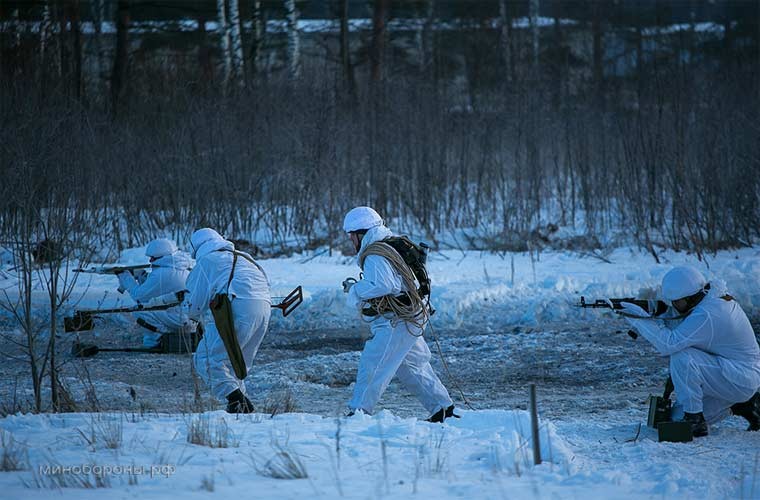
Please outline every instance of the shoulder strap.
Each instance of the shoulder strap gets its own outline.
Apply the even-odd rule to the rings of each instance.
[[[241,257],[253,265],[263,274],[269,286],[270,282],[266,273],[262,267],[251,257],[248,254],[234,250],[223,249],[219,251],[224,251],[229,252],[233,254],[233,264],[229,279],[228,280],[227,287],[228,291],[231,282],[233,278],[237,257],[239,256]]]
[[[268,285],[270,282],[268,276],[264,270],[252,257],[247,254],[243,252],[241,252],[235,251],[234,253],[242,257],[253,265],[262,273]]]
[[[226,288],[227,289],[227,293],[229,293],[229,288],[234,275],[234,270],[235,270],[238,253],[233,251],[232,253],[233,255],[233,261],[231,271],[228,280]]]

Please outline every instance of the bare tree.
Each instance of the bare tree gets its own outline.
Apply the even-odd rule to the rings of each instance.
[[[529,0],[529,18],[531,30],[531,39],[532,43],[531,50],[534,69],[538,66],[540,49],[540,37],[539,14],[540,0]]]
[[[340,57],[343,76],[350,92],[353,94],[355,90],[355,82],[353,65],[351,61],[350,38],[349,13],[349,0],[341,0],[340,7]]]
[[[500,0],[500,14],[501,28],[500,33],[501,51],[504,63],[505,72],[505,79],[511,82],[514,78],[514,47],[512,35],[512,21],[511,6],[509,0]]]
[[[103,25],[105,18],[105,11],[104,0],[93,0],[91,3],[91,13],[94,30],[93,38],[94,64],[96,77],[95,82],[95,92],[97,96],[103,94],[102,87],[104,69],[103,60],[104,45],[103,42]]]
[[[217,13],[219,26],[218,31],[220,38],[220,42],[222,63],[221,63],[223,74],[222,82],[225,89],[227,89],[231,82],[233,77],[233,56],[232,52],[231,27],[230,23],[228,19],[227,4],[226,0],[217,0]]]
[[[232,54],[232,60],[233,78],[236,86],[240,87],[245,85],[245,76],[243,50],[243,46],[240,22],[240,12],[238,0],[227,0],[227,6],[229,13],[227,19],[230,25],[229,31],[230,43],[230,50]]]
[[[386,28],[386,22],[389,6],[389,0],[374,0],[373,22],[372,37],[370,52],[371,72],[371,80],[378,81],[383,77],[383,61],[385,50]]]
[[[119,0],[118,3],[116,25],[117,32],[116,37],[116,45],[114,61],[111,76],[111,111],[114,116],[118,114],[119,110],[119,102],[127,83],[128,71],[129,63],[128,36],[130,21],[130,0]]]
[[[261,64],[266,27],[266,23],[260,0],[252,0],[251,5],[252,31],[251,50],[251,71],[252,75],[257,75],[261,69]]]
[[[593,74],[593,81],[596,88],[595,95],[603,102],[603,87],[604,83],[603,68],[603,30],[601,14],[601,5],[594,4],[592,16],[592,35],[593,41],[592,56],[593,64],[592,68]]]
[[[285,0],[285,4],[287,24],[287,44],[288,66],[289,73],[291,78],[296,78],[300,75],[301,69],[301,56],[300,37],[298,27],[298,20],[299,14],[295,0]]]

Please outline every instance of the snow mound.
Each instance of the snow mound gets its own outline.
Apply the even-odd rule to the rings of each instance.
[[[660,264],[650,254],[634,248],[620,248],[603,255],[580,254],[570,251],[552,251],[541,253],[513,253],[498,255],[474,251],[447,250],[430,254],[428,266],[433,285],[432,303],[438,313],[433,317],[434,326],[444,328],[474,328],[491,331],[513,326],[542,327],[552,323],[585,323],[603,312],[583,311],[575,307],[581,296],[591,299],[614,297],[658,298],[661,279],[668,270],[677,265],[692,264],[706,275],[708,280],[722,279],[750,317],[760,316],[760,250],[754,247],[719,252],[699,259],[693,254],[665,251],[659,254]],[[355,258],[341,255],[327,256],[321,249],[307,254],[259,260],[271,280],[273,300],[278,301],[300,284],[304,288],[304,303],[286,319],[275,310],[271,322],[272,328],[282,330],[344,328],[357,325],[361,320],[357,311],[347,308],[340,284],[348,276],[358,277],[359,271]],[[67,313],[76,308],[105,308],[135,305],[128,296],[115,292],[118,284],[115,276],[81,275],[64,309]],[[15,274],[5,270],[0,276],[0,288],[8,294],[7,301],[14,303],[18,293]],[[33,295],[34,308],[43,316],[48,299],[43,283],[36,283]],[[144,249],[124,250],[119,261],[124,264],[145,263]]]
[[[432,424],[412,418],[399,418],[385,410],[374,416],[360,414],[350,418],[326,418],[309,414],[284,414],[270,418],[261,414],[234,416],[219,411],[200,414],[165,415],[113,414],[73,414],[17,415],[0,420],[4,443],[15,442],[25,450],[24,470],[0,474],[0,487],[13,498],[45,498],[56,488],[56,498],[81,498],[83,484],[102,485],[97,498],[122,498],[126,495],[167,496],[207,489],[212,482],[215,488],[230,495],[257,491],[256,498],[283,498],[283,479],[270,477],[286,463],[308,475],[308,481],[291,478],[285,494],[289,498],[301,498],[305,495],[327,498],[342,494],[350,498],[365,497],[370,491],[408,498],[416,492],[435,492],[436,496],[494,490],[498,477],[522,482],[534,470],[558,479],[569,473],[572,453],[551,422],[542,422],[540,433],[544,464],[534,469],[530,433],[530,417],[525,411],[494,410],[474,412],[462,411],[461,419],[453,419],[445,425]]]

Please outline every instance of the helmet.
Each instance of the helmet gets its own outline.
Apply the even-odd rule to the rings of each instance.
[[[198,250],[202,245],[210,241],[215,240],[223,240],[222,236],[216,231],[210,228],[202,228],[194,232],[191,237],[192,258],[195,258]]]
[[[674,268],[667,272],[663,278],[662,285],[662,295],[665,300],[673,301],[691,296],[703,290],[707,282],[703,275],[696,269],[690,266],[680,266]]]
[[[173,254],[178,251],[177,247],[173,241],[164,238],[160,238],[152,241],[147,245],[145,255],[151,258],[158,258]]]
[[[383,221],[379,214],[372,208],[364,206],[354,208],[347,213],[344,219],[343,229],[347,232],[351,232],[370,229],[374,227],[382,225]]]

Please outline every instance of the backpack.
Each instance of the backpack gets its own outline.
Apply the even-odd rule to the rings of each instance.
[[[429,297],[431,290],[431,282],[426,269],[427,251],[430,247],[425,243],[415,244],[406,236],[391,236],[381,241],[392,247],[402,258],[412,271],[416,279],[419,284],[418,293],[421,298]]]

